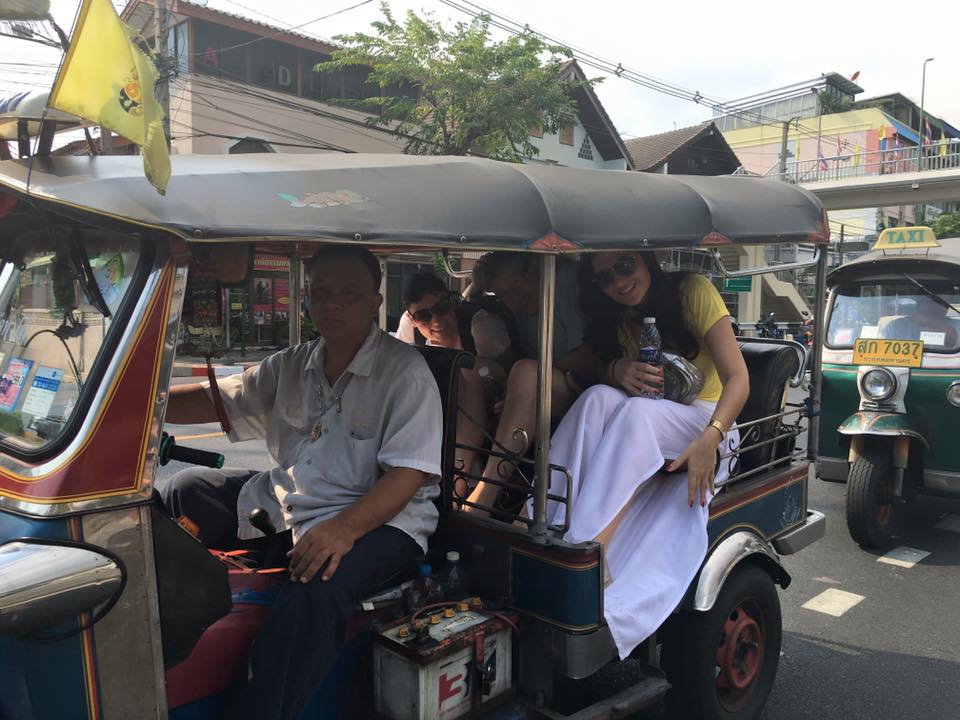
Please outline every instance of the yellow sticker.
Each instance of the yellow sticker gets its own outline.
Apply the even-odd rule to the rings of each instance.
[[[854,344],[853,365],[869,365],[916,368],[921,366],[923,353],[923,341],[858,338]]]

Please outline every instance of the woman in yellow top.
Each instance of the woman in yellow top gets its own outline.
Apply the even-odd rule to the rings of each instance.
[[[723,302],[709,280],[695,274],[664,274],[652,252],[584,254],[580,268],[580,301],[587,319],[585,343],[577,352],[576,367],[591,367],[602,382],[585,391],[566,415],[551,440],[551,463],[568,468],[572,476],[572,511],[565,539],[574,542],[597,540],[605,547],[605,615],[622,657],[651,634],[676,607],[699,568],[706,551],[707,504],[716,482],[726,478],[729,463],[717,463],[718,454],[730,451],[738,441],[737,431],[731,427],[749,395],[749,377]],[[637,360],[643,317],[654,317],[664,348],[690,360],[705,377],[699,397],[688,405],[653,397],[663,384],[662,370]],[[564,522],[564,504],[551,502],[548,506],[549,521],[555,524]],[[564,494],[567,478],[555,471],[551,479],[551,494]]]

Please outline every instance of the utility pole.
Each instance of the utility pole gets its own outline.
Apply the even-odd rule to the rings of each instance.
[[[156,90],[157,98],[163,113],[163,127],[165,140],[169,150],[170,144],[170,119],[168,51],[167,41],[168,23],[167,0],[154,0],[156,37],[155,50],[158,61],[158,81]]]
[[[780,164],[779,171],[781,181],[786,181],[787,165],[788,137],[789,133],[790,120],[783,121],[782,137],[780,155]]]
[[[837,249],[837,261],[838,266],[842,266],[844,261],[844,255],[845,225],[841,223],[840,232],[839,243]]]

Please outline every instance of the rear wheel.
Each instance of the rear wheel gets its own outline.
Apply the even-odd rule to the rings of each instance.
[[[661,660],[663,668],[672,687],[666,698],[668,713],[677,720],[752,720],[759,717],[773,685],[779,660],[782,631],[779,599],[772,579],[762,568],[748,564],[737,568],[724,584],[713,608],[706,612],[685,611],[675,616],[664,638]]]
[[[851,537],[861,546],[867,548],[878,548],[889,544],[895,528],[898,505],[895,503],[891,461],[889,448],[881,446],[865,447],[850,468],[847,483],[846,510],[847,525]]]

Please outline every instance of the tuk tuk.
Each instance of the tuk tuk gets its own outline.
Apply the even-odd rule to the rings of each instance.
[[[146,718],[188,720],[218,717],[226,692],[244,677],[250,644],[285,571],[265,558],[204,547],[162,511],[154,494],[158,464],[169,459],[217,465],[222,457],[176,445],[162,430],[183,306],[197,267],[230,283],[248,271],[253,243],[290,256],[291,297],[298,297],[301,260],[322,243],[363,244],[379,255],[415,254],[448,262],[468,251],[511,250],[540,258],[538,421],[533,456],[513,459],[530,470],[531,517],[467,514],[452,500],[457,469],[458,373],[474,359],[462,352],[427,347],[422,351],[438,383],[444,410],[440,520],[430,552],[458,551],[472,584],[469,602],[420,610],[427,632],[400,608],[398,588],[385,588],[356,609],[342,658],[306,709],[302,718],[623,718],[665,698],[675,718],[758,718],[777,674],[782,618],[776,587],[791,583],[779,556],[794,553],[824,535],[824,516],[807,507],[807,470],[816,453],[819,365],[814,360],[810,396],[792,403],[786,393],[804,380],[806,355],[796,342],[741,339],[751,379],[751,395],[738,421],[742,445],[718,460],[730,463],[731,476],[710,505],[709,547],[685,597],[664,625],[621,662],[605,620],[602,545],[567,543],[546,518],[551,467],[549,457],[552,341],[557,258],[602,250],[687,248],[713,255],[720,273],[750,276],[784,267],[725,269],[722,252],[741,244],[813,242],[820,289],[824,288],[828,224],[817,198],[789,184],[744,177],[685,177],[505,164],[474,158],[342,155],[175,156],[167,196],[159,197],[142,177],[139,157],[38,158],[0,163],[0,357],[0,716],[7,720]],[[299,342],[299,318],[291,312],[290,343]],[[810,427],[806,451],[796,445],[805,421]]]
[[[822,480],[847,483],[846,516],[850,535],[859,544],[870,549],[887,545],[896,531],[898,514],[919,495],[960,498],[960,455],[952,449],[960,396],[960,238],[937,239],[929,227],[901,227],[884,230],[871,252],[832,271],[828,277],[829,299],[823,361],[823,408],[817,474]]]

